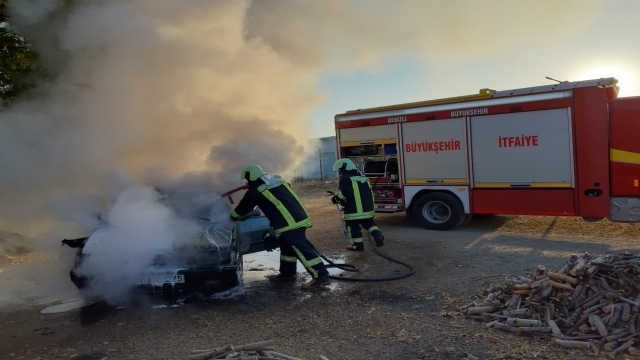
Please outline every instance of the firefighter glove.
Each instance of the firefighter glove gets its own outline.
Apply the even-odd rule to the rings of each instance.
[[[274,230],[272,226],[268,230],[263,233],[264,247],[264,249],[268,252],[270,252],[274,250],[278,247],[278,240]]]
[[[331,199],[332,203],[335,204],[339,204],[343,206],[347,203],[342,199],[336,196],[333,196]]]

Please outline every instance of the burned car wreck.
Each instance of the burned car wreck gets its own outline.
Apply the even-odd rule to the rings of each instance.
[[[192,291],[205,292],[222,291],[237,286],[242,282],[243,270],[243,255],[263,251],[264,247],[263,234],[270,229],[269,220],[255,209],[241,220],[234,223],[230,230],[206,218],[195,219],[201,229],[196,238],[185,241],[176,241],[172,248],[157,252],[144,271],[128,280],[133,290],[148,290],[164,294],[173,294]],[[83,263],[91,254],[91,249],[103,239],[110,230],[108,223],[95,229],[90,236],[76,239],[62,240],[62,244],[77,249],[74,266],[70,273],[71,280],[81,292],[88,292],[94,284],[92,276],[82,275],[79,269]]]

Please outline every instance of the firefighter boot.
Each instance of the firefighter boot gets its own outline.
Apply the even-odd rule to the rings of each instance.
[[[353,243],[349,245],[346,249],[352,251],[364,251],[364,246],[363,242],[359,242],[357,243]]]
[[[280,273],[273,275],[269,275],[268,278],[271,281],[295,281],[297,277],[297,273],[287,274],[289,273]]]
[[[376,245],[376,247],[380,247],[384,246],[384,237],[380,231],[378,230],[374,230],[371,234],[373,237],[375,241]]]
[[[310,290],[322,287],[330,284],[330,280],[328,276],[326,274],[325,276],[321,276],[317,278],[313,279],[309,282],[304,283],[301,285],[301,289],[304,290]]]

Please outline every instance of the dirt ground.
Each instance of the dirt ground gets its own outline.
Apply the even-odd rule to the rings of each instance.
[[[640,226],[603,221],[590,223],[578,218],[495,216],[475,219],[461,228],[448,232],[428,231],[408,222],[403,214],[378,215],[376,219],[387,240],[381,251],[410,263],[417,270],[413,276],[398,281],[357,283],[337,281],[328,289],[311,292],[302,292],[298,286],[306,278],[302,277],[294,284],[273,284],[264,279],[264,274],[275,272],[277,261],[263,262],[249,257],[245,258],[245,287],[232,296],[186,300],[178,307],[153,308],[155,298],[141,305],[119,308],[96,305],[60,314],[43,315],[38,312],[47,305],[25,305],[18,308],[0,309],[0,359],[186,359],[190,350],[273,340],[277,351],[301,358],[316,360],[320,354],[330,359],[463,359],[470,354],[481,359],[582,359],[611,357],[582,350],[565,350],[547,340],[514,335],[483,328],[482,324],[461,316],[457,311],[483,286],[506,274],[525,275],[541,264],[557,271],[573,253],[605,254],[640,250]],[[335,189],[336,183],[319,182],[294,185],[309,210],[314,226],[307,235],[314,245],[330,258],[339,258],[360,267],[358,276],[375,277],[396,276],[407,270],[377,256],[366,243],[366,253],[347,254],[336,210],[325,195],[325,191]]]

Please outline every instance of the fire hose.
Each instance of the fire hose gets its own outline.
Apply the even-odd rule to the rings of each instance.
[[[409,269],[409,272],[405,274],[386,278],[363,278],[345,277],[329,275],[329,278],[337,280],[353,282],[380,282],[397,280],[409,277],[416,272],[415,268],[406,262],[396,259],[379,251],[370,233],[368,233],[368,240],[374,252],[379,256],[387,260],[401,265]],[[329,259],[322,253],[310,242],[308,242],[312,249],[324,260],[328,263],[327,267],[334,267],[344,271],[357,272],[360,270],[354,265],[345,263],[336,263]],[[345,239],[349,242],[349,234],[339,206],[336,202],[336,205],[337,212],[340,219]],[[228,197],[232,205],[234,203],[230,195],[239,191],[248,189],[248,184],[240,187],[230,190],[222,194],[220,197]],[[327,191],[330,195],[335,196],[335,193],[331,191]]]
[[[375,253],[382,258],[401,265],[409,269],[409,272],[405,274],[386,278],[359,278],[345,277],[329,275],[330,278],[343,281],[358,282],[380,282],[397,280],[409,277],[416,272],[415,268],[406,262],[396,259],[379,251],[370,233],[368,233],[368,238],[370,245]],[[336,263],[330,260],[309,242],[310,245],[317,254],[329,264],[327,267],[334,267],[345,271],[356,272],[360,270],[354,265],[343,263]],[[349,235],[338,203],[335,204],[341,222],[345,239],[349,242]],[[331,196],[335,196],[335,193],[331,191],[327,191]]]
[[[250,187],[246,184],[245,185],[235,188],[224,193],[219,197],[228,197],[229,200],[231,204],[234,204],[234,202],[231,196],[229,196],[233,194],[234,193],[242,190],[246,190]]]

